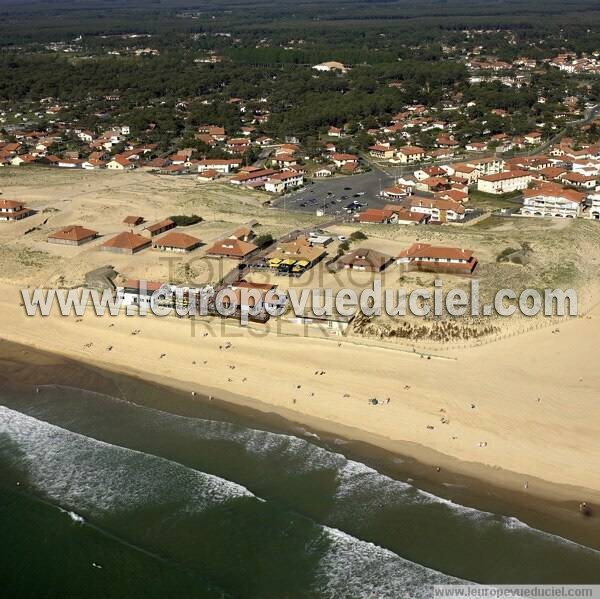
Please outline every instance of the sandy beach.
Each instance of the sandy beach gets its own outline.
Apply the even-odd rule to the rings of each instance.
[[[600,474],[589,465],[600,462],[596,425],[600,420],[600,406],[597,401],[600,375],[595,367],[595,351],[600,330],[599,309],[579,319],[478,347],[451,351],[429,358],[399,350],[362,346],[348,341],[269,335],[260,338],[252,331],[218,321],[196,324],[194,332],[188,319],[124,316],[99,318],[90,313],[81,318],[57,316],[26,318],[16,288],[4,287],[0,294],[1,337],[90,363],[272,413],[314,429],[340,435],[412,457],[435,468],[448,468],[530,497],[541,496],[555,501],[596,503],[600,498]]]

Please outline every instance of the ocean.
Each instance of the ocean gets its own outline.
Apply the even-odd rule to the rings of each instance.
[[[148,401],[146,387],[132,383],[125,393],[108,394],[57,384],[0,388],[0,576],[4,597],[124,597],[357,598],[429,598],[431,585],[467,581],[478,583],[600,583],[600,552],[531,527],[516,518],[460,505],[390,476],[345,454],[345,440],[324,441],[309,432],[293,434],[270,430],[197,399],[193,415],[168,411],[169,402],[156,397]]]

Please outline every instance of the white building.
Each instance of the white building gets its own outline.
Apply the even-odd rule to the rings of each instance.
[[[205,159],[198,162],[198,172],[202,173],[207,170],[214,170],[223,174],[227,174],[233,170],[238,169],[241,165],[240,160],[232,159]]]
[[[338,71],[336,72],[346,73],[348,69],[343,63],[335,61],[329,61],[320,63],[312,67],[313,69],[318,71],[325,72]]]
[[[273,193],[281,193],[287,191],[288,189],[301,186],[304,182],[304,178],[303,174],[293,171],[284,171],[273,174],[265,183],[265,191]]]
[[[533,178],[529,172],[516,170],[488,175],[479,178],[477,182],[477,189],[482,192],[496,195],[509,193],[526,189]]]
[[[553,183],[546,183],[540,185],[533,189],[526,189],[523,193],[523,206],[519,212],[525,216],[575,218],[581,216],[585,203],[586,194],[573,190],[564,188],[560,185]]]
[[[495,157],[482,157],[482,158],[469,161],[464,164],[468,167],[475,168],[479,172],[479,176],[483,176],[501,173],[505,166],[505,162],[503,159]]]

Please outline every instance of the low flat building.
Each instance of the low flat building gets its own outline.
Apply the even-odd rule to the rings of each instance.
[[[100,247],[101,250],[117,253],[132,254],[136,253],[150,246],[152,242],[148,238],[141,235],[130,232],[122,232],[104,243]]]
[[[400,253],[396,260],[397,264],[406,270],[414,270],[430,272],[443,272],[454,274],[470,275],[474,270],[478,263],[474,256],[472,250],[447,247],[434,246],[424,243],[413,243],[410,247]]]
[[[219,258],[228,258],[236,260],[242,260],[249,257],[259,249],[256,245],[236,238],[226,238],[215,242],[206,252],[207,256]]]
[[[336,264],[341,268],[361,271],[374,272],[381,272],[393,261],[392,257],[376,250],[361,248],[357,248],[340,257]]]
[[[145,230],[150,237],[155,237],[155,236],[170,230],[176,227],[176,225],[174,221],[170,219],[166,219],[158,222],[148,226]]]
[[[171,231],[152,242],[152,248],[164,251],[168,251],[182,253],[190,252],[197,248],[201,245],[201,241],[197,238],[187,234],[175,231]]]
[[[91,241],[96,238],[98,234],[96,231],[82,227],[82,226],[75,225],[67,227],[48,236],[47,241],[54,244],[78,246]]]
[[[595,176],[587,176],[580,173],[574,172],[568,172],[560,176],[560,181],[566,184],[583,189],[590,190],[594,190],[598,184],[597,180]]]
[[[398,200],[406,198],[411,192],[411,188],[403,185],[395,185],[386,188],[383,190],[382,195],[387,198],[394,200],[394,199]]]
[[[198,161],[198,174],[210,170],[216,171],[222,174],[228,174],[232,171],[241,167],[241,160],[237,159],[206,159]]]
[[[390,210],[370,208],[358,213],[353,216],[353,221],[363,224],[389,224],[396,223],[398,219],[397,211]]]
[[[123,221],[123,223],[128,225],[131,226],[137,226],[143,223],[144,222],[144,218],[140,216],[131,215],[126,217]]]
[[[384,206],[384,210],[388,210],[394,212],[397,216],[396,224],[403,225],[411,225],[426,224],[430,221],[431,215],[418,212],[413,212],[401,206],[397,206],[393,204],[388,204]]]

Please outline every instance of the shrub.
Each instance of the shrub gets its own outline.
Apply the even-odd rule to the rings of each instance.
[[[513,248],[509,247],[507,247],[499,254],[498,255],[496,259],[497,262],[502,262],[507,261],[509,256],[517,251]]]
[[[257,237],[253,242],[254,244],[260,248],[263,248],[269,245],[273,242],[273,238],[271,234],[270,233],[266,233]]]
[[[351,241],[360,241],[368,239],[367,235],[365,234],[361,231],[356,231],[352,233],[351,233],[349,237]]]
[[[195,214],[191,215],[177,215],[168,217],[178,226],[189,226],[203,221],[203,218]]]

